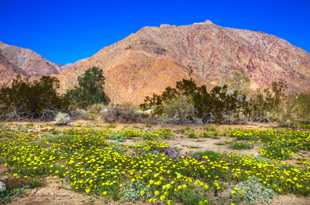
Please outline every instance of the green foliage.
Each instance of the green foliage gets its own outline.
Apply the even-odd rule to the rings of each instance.
[[[289,96],[288,101],[284,111],[281,116],[280,120],[281,126],[288,127],[296,127],[305,128],[310,127],[310,93],[303,93],[296,96]]]
[[[162,104],[162,112],[166,118],[170,119],[174,122],[185,122],[194,120],[195,116],[195,108],[191,99],[191,98],[182,95],[173,99],[166,101]]]
[[[297,112],[300,116],[301,119],[309,120],[310,122],[310,93],[303,93],[305,94],[301,94],[296,97],[296,106]]]
[[[195,131],[195,130],[189,127],[188,127],[184,129],[183,128],[182,132],[184,135],[190,138],[198,138],[199,137]]]
[[[56,78],[52,77],[43,77],[39,80],[31,81],[24,80],[20,77],[17,77],[10,86],[6,87],[2,87],[0,90],[0,103],[2,106],[0,112],[4,115],[10,113],[14,113],[18,116],[22,117],[47,119],[53,118],[53,113],[59,110],[66,110],[68,103],[64,99],[64,98],[57,93],[56,90],[59,86],[59,82]]]
[[[110,105],[105,109],[100,112],[102,116],[103,119],[107,122],[112,123],[116,122],[125,123],[134,123],[145,122],[149,116],[145,113],[140,111],[140,110],[135,107],[130,105],[125,104],[123,105]]]
[[[124,185],[123,189],[122,189],[120,194],[121,196],[121,201],[125,201],[126,202],[130,201],[133,202],[141,200],[139,201],[147,200],[145,199],[151,198],[152,195],[151,190],[145,183],[141,181],[136,181],[138,182],[130,182]]]
[[[246,204],[256,204],[260,203],[265,204],[271,204],[272,199],[274,195],[274,191],[271,189],[267,188],[261,184],[258,178],[254,177],[249,177],[249,179],[245,181],[238,183],[233,189],[231,193],[234,201],[237,202],[243,202]]]
[[[238,150],[248,149],[252,149],[253,147],[253,143],[249,142],[233,142],[230,147],[233,149]]]
[[[21,195],[25,192],[25,189],[31,189],[39,187],[43,185],[42,179],[34,177],[9,177],[4,180],[4,181],[7,187],[5,191],[0,192],[0,204],[6,204],[10,203],[12,199]]]
[[[297,152],[302,150],[309,151],[310,149],[310,132],[306,131],[286,129],[276,129],[258,130],[251,129],[247,130],[231,130],[231,136],[240,140],[245,140],[258,141],[256,142],[262,141],[263,145],[260,150],[260,154],[265,157],[273,159],[277,159],[281,160],[290,158],[293,154]]]
[[[195,152],[193,155],[194,158],[199,158],[199,159],[203,157],[206,157],[211,160],[214,161],[220,160],[222,157],[223,156],[219,153],[212,151],[202,151],[200,152]]]
[[[78,77],[78,87],[74,88],[74,89],[67,92],[66,96],[70,101],[73,105],[82,108],[86,108],[87,106],[99,103],[107,104],[109,103],[109,99],[104,92],[104,87],[105,79],[103,75],[103,71],[97,67],[93,67],[88,70],[81,76]]]
[[[210,122],[210,121],[230,123],[234,121],[239,120],[243,117],[248,119],[261,121],[267,118],[269,113],[276,113],[280,111],[281,103],[284,102],[286,86],[280,82],[276,82],[272,84],[272,88],[268,88],[262,91],[258,91],[258,94],[251,96],[247,96],[239,91],[238,90],[230,89],[227,85],[219,86],[215,86],[212,90],[208,91],[206,86],[197,86],[193,79],[184,79],[176,83],[176,88],[169,87],[160,95],[155,94],[151,97],[146,97],[145,102],[141,105],[142,109],[152,109],[155,115],[166,115],[171,118],[176,116],[183,119],[189,119],[200,118],[204,122]]]
[[[177,195],[180,201],[185,205],[206,205],[208,204],[208,200],[206,196],[205,196],[206,194],[202,191],[197,190],[193,189],[194,190],[190,189],[192,190],[182,191],[177,193]]]
[[[267,88],[263,90],[258,90],[256,95],[253,95],[250,99],[248,113],[247,113],[249,117],[253,120],[260,121],[270,121],[278,118],[278,116],[272,116],[273,114],[277,115],[281,112],[286,99],[287,99],[286,95],[286,91],[287,87],[284,83],[280,81],[281,82],[273,82],[271,88]]]
[[[286,141],[286,139],[282,139],[274,141],[273,141],[264,145],[261,149],[260,152],[261,155],[268,158],[273,159],[284,160],[288,159],[293,155],[294,151],[293,151],[294,149],[289,145],[289,141]]]

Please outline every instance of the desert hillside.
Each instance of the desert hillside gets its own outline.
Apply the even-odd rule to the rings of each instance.
[[[114,103],[130,103],[137,104],[143,102],[144,97],[161,91],[168,86],[173,86],[175,82],[187,76],[192,69],[194,79],[211,87],[215,85],[227,83],[239,87],[245,87],[252,90],[268,86],[274,81],[283,81],[287,83],[290,92],[300,92],[310,89],[310,54],[303,50],[295,47],[286,41],[271,35],[259,32],[221,27],[209,21],[185,26],[162,25],[158,27],[146,27],[118,42],[101,50],[91,57],[66,66],[64,70],[58,75],[63,89],[72,88],[76,82],[77,77],[90,67],[96,66],[104,70],[106,78],[106,91]]]
[[[31,50],[17,47],[6,44],[0,42],[0,83],[5,83],[9,82],[13,79],[18,75],[26,77],[37,76],[41,76],[54,74],[58,72],[58,66],[46,60]]]

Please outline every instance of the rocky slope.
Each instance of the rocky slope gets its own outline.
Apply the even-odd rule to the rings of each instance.
[[[295,47],[286,41],[264,33],[221,27],[208,21],[186,26],[163,25],[159,27],[146,27],[118,42],[101,50],[91,57],[67,66],[58,76],[63,89],[72,88],[76,82],[77,76],[92,66],[96,66],[104,70],[106,78],[106,91],[114,103],[129,103],[140,104],[146,96],[161,92],[165,87],[175,85],[176,81],[188,76],[188,72],[192,69],[194,78],[200,83],[206,84],[210,87],[219,84],[227,83],[232,84],[236,87],[246,87],[253,90],[268,86],[274,81],[282,80],[288,84],[290,92],[297,92],[310,90],[310,54],[301,49]]]
[[[0,42],[0,83],[8,83],[18,75],[25,77],[32,77],[48,75],[54,74],[58,73],[58,66],[44,59],[40,56],[34,52],[28,49],[20,48],[6,44]]]

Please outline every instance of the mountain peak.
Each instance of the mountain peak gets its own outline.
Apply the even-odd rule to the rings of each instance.
[[[203,22],[206,24],[215,24],[210,20],[208,19]]]

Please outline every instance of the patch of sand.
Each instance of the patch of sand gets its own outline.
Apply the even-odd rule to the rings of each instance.
[[[258,151],[256,147],[252,149],[244,150],[235,150],[231,149],[227,143],[232,141],[232,139],[227,137],[219,137],[218,139],[208,138],[200,138],[196,139],[188,138],[181,138],[169,139],[165,141],[172,147],[175,147],[179,149],[180,149],[181,153],[186,154],[186,153],[204,151],[212,151],[221,153],[232,152],[237,152],[241,154],[253,155],[256,156],[258,155]]]

